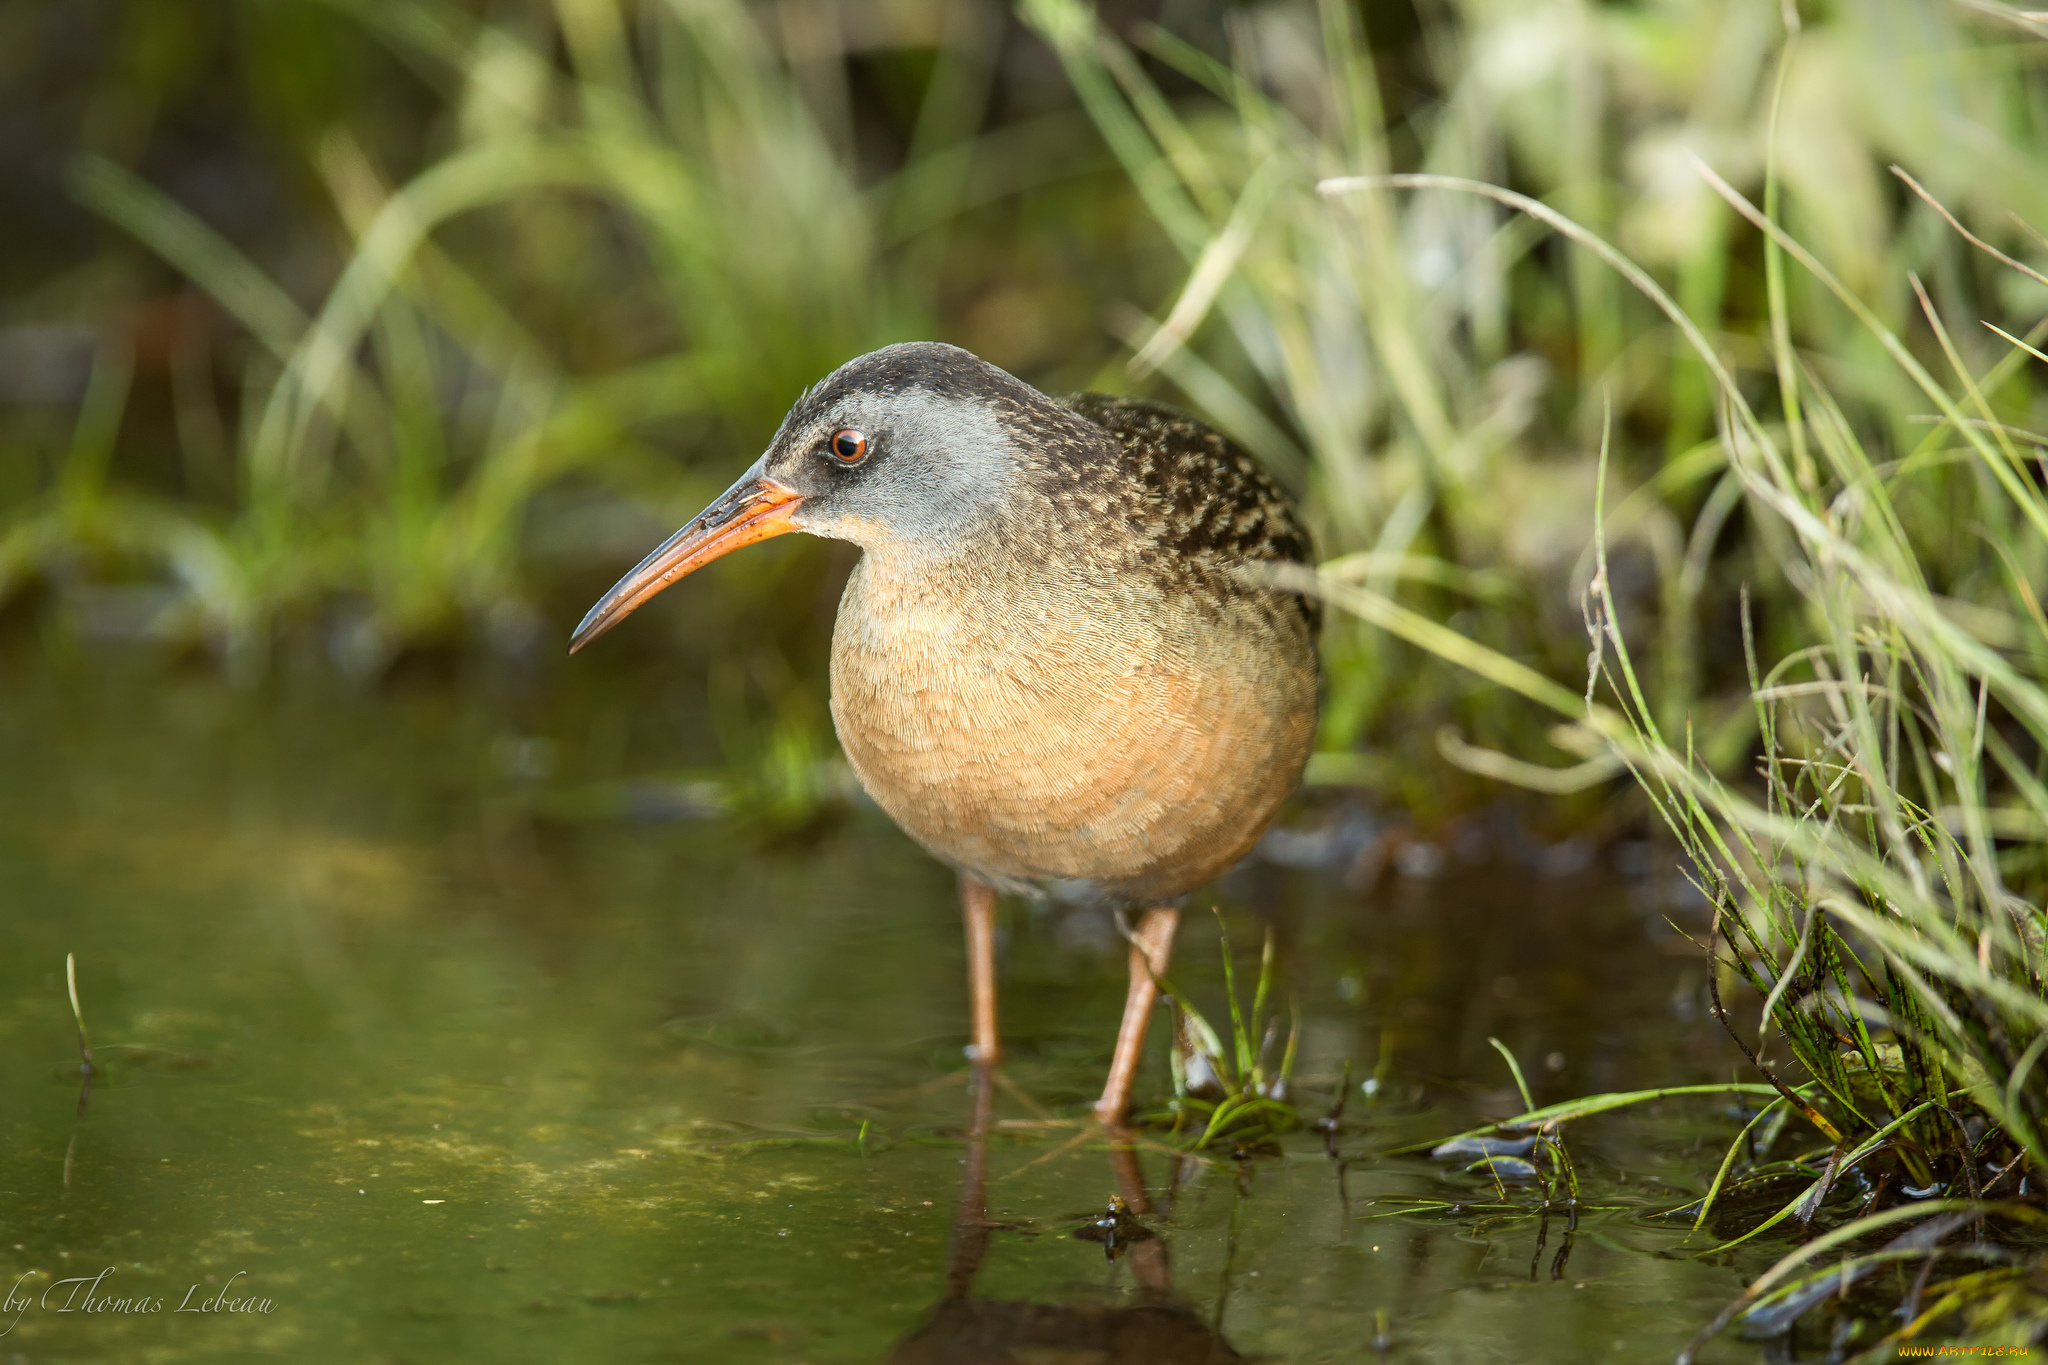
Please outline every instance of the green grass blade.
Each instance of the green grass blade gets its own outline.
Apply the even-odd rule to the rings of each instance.
[[[1489,1037],[1487,1041],[1505,1060],[1511,1072],[1526,1109],[1532,1112],[1537,1109],[1518,1062],[1511,1051],[1497,1037]]]

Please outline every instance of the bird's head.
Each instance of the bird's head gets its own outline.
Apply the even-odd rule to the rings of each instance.
[[[724,494],[644,559],[592,608],[571,638],[571,653],[598,637],[651,597],[695,569],[739,547],[794,530],[917,555],[943,555],[972,536],[1013,492],[1033,443],[1025,433],[1086,423],[1014,377],[959,348],[937,343],[904,343],[848,361],[796,402],[765,453]]]

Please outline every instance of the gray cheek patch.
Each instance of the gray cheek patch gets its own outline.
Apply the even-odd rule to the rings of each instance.
[[[988,404],[913,390],[867,399],[844,424],[868,432],[874,469],[850,501],[850,508],[892,523],[902,535],[937,546],[960,538],[1013,493],[1017,475],[1009,435]]]

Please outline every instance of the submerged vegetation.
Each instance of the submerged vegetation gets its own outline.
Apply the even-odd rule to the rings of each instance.
[[[1432,830],[1510,782],[1546,795],[1553,826],[1661,828],[1706,902],[1715,1009],[1751,1068],[1723,1090],[1755,1100],[1690,1217],[1704,1250],[1796,1230],[1807,1238],[1711,1325],[1818,1335],[1839,1355],[1934,1338],[2017,1345],[2048,1333],[2041,1182],[2048,1177],[2048,330],[2048,103],[2040,16],[1998,5],[1727,3],[1257,5],[1200,30],[1106,29],[1079,0],[1025,0],[1026,37],[998,9],[931,5],[861,38],[793,26],[736,1],[496,7],[339,0],[286,6],[244,35],[251,66],[325,44],[403,70],[403,101],[433,132],[407,141],[345,104],[282,125],[330,258],[237,239],[152,179],[137,109],[112,98],[63,171],[70,194],[123,242],[13,305],[9,348],[69,339],[72,360],[17,374],[0,432],[0,601],[57,638],[115,636],[210,652],[243,680],[300,639],[363,679],[426,647],[539,657],[562,609],[716,489],[800,388],[849,355],[909,335],[958,339],[1047,387],[1154,387],[1214,419],[1302,496],[1325,562],[1297,583],[1333,605],[1319,785],[1363,787]],[[732,612],[766,620],[746,671],[712,679],[731,752],[723,808],[773,834],[803,829],[834,790],[822,715],[795,680],[818,635],[815,602],[768,555],[728,575]],[[1231,991],[1229,1040],[1182,1003],[1169,1141],[1249,1149],[1293,1124],[1268,948],[1249,1012]],[[1526,1160],[1548,1208],[1577,1198],[1563,1125],[1667,1090],[1536,1107],[1474,1158]],[[1030,95],[1016,53],[1055,53],[1073,102]]]

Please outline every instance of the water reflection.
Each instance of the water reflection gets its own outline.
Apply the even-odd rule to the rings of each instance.
[[[1133,1133],[1113,1133],[1109,1151],[1120,1195],[1103,1221],[1084,1230],[1102,1241],[1111,1260],[1128,1264],[1140,1290],[1136,1305],[1060,1304],[974,1298],[972,1291],[998,1226],[988,1215],[987,1188],[993,1078],[987,1068],[975,1067],[970,1083],[971,1109],[960,1194],[948,1248],[946,1295],[923,1325],[897,1343],[888,1358],[891,1365],[1019,1365],[1055,1354],[1057,1359],[1079,1365],[1220,1365],[1245,1359],[1217,1330],[1173,1296],[1168,1245],[1140,1220],[1152,1210]]]
[[[718,1359],[722,1365],[1249,1359],[1345,1365],[1385,1342],[1391,1360],[1448,1365],[1667,1358],[1781,1248],[1714,1263],[1661,1211],[1694,1196],[1735,1128],[1711,1100],[1573,1126],[1568,1138],[1587,1194],[1568,1261],[1562,1213],[1543,1231],[1538,1194],[1426,1156],[1428,1142],[1519,1106],[1492,1036],[1521,1057],[1540,1102],[1647,1082],[1724,1080],[1740,1059],[1707,1014],[1698,956],[1626,880],[1524,876],[1519,861],[1451,853],[1435,880],[1389,873],[1364,890],[1325,870],[1251,863],[1218,893],[1235,921],[1269,923],[1302,1030],[1299,1094],[1321,1112],[1346,1092],[1341,1133],[1304,1131],[1271,1160],[1162,1164],[1156,1148],[1112,1153],[1044,1115],[1082,1112],[1096,1090],[1125,989],[1119,943],[1064,907],[1013,910],[1002,965],[1009,1058],[994,1097],[961,1088],[961,950],[951,881],[878,816],[770,847],[711,820],[650,825],[590,813],[563,794],[658,769],[668,741],[592,744],[588,717],[666,715],[625,695],[508,698],[504,713],[428,688],[353,700],[253,702],[203,683],[92,677],[0,680],[0,1289],[53,1284],[115,1265],[109,1291],[168,1300],[236,1277],[278,1306],[264,1317],[26,1313],[0,1340],[0,1356],[208,1363],[227,1358],[449,1361]],[[562,765],[556,799],[504,778],[503,736],[548,736]],[[1217,935],[1189,932],[1176,983],[1214,1008],[1223,991]],[[82,1059],[64,959],[73,950],[93,1066],[88,1112],[78,1118]],[[1115,1263],[1071,1235],[1115,1190]],[[1757,1348],[1724,1338],[1710,1358],[1753,1362]],[[701,737],[701,716],[663,722]]]

